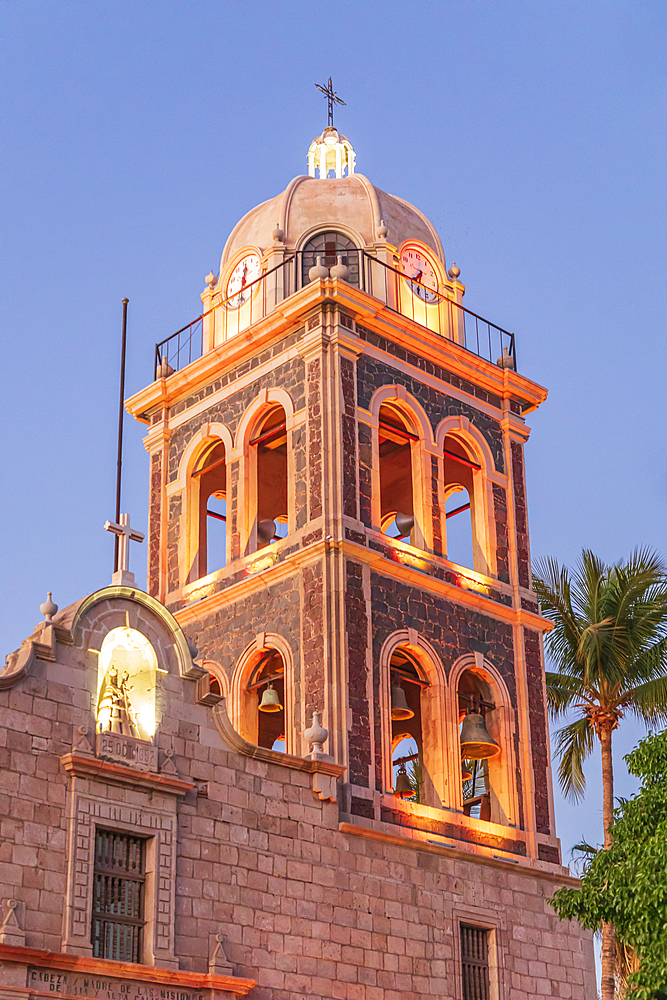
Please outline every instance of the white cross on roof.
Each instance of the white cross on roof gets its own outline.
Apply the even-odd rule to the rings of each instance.
[[[104,528],[119,537],[119,552],[118,567],[112,578],[112,584],[132,587],[136,586],[134,574],[129,571],[129,541],[143,542],[145,535],[130,526],[129,514],[120,514],[120,524],[106,520]]]

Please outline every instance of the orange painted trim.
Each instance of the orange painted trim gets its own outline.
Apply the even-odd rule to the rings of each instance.
[[[194,990],[208,989],[231,992],[238,996],[244,996],[256,985],[255,981],[236,977],[195,973],[164,969],[132,963],[117,962],[9,945],[0,944],[0,961],[9,961],[17,963],[43,966],[56,970],[70,971],[93,975],[104,975],[115,978],[121,978],[185,987]],[[36,993],[32,989],[28,989],[29,994]],[[3,985],[2,990],[8,989]]]

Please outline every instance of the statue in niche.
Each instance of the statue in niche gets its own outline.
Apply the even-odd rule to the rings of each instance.
[[[128,682],[130,675],[126,672],[120,676],[116,662],[123,650],[116,650],[112,661],[102,684],[99,698],[97,715],[100,732],[111,732],[123,735],[139,738],[139,729],[129,694],[132,689]]]

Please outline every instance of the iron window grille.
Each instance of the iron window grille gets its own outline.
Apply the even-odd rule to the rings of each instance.
[[[96,833],[91,939],[93,948],[93,957],[135,963],[140,962],[143,921],[143,904],[145,877],[145,840],[135,836],[98,829]]]
[[[489,966],[488,959],[488,930],[473,926],[461,924],[460,928],[461,940],[462,975],[462,994],[463,1000],[490,1000]]]

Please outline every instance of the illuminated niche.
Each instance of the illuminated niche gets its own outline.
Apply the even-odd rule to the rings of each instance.
[[[119,627],[110,631],[103,641],[98,658],[97,733],[109,732],[151,741],[156,731],[156,697],[157,658],[153,647],[143,634],[129,627]]]

